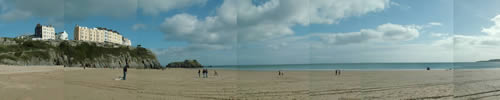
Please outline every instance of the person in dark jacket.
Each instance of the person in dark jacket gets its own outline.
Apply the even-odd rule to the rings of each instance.
[[[127,63],[123,69],[123,76],[122,80],[126,80],[127,69],[129,66]]]
[[[201,70],[199,68],[198,72],[198,76],[201,77],[200,72],[201,74]]]
[[[203,69],[203,78],[208,78],[208,70],[207,69]]]

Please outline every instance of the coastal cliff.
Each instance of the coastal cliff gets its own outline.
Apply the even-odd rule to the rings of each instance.
[[[81,67],[104,68],[119,68],[124,66],[127,62],[131,68],[148,69],[157,69],[162,68],[155,55],[148,49],[140,47],[133,47],[110,43],[103,43],[89,42],[70,40],[59,40],[37,41],[22,39],[4,38],[0,38],[0,64],[15,65],[63,65],[66,67]]]

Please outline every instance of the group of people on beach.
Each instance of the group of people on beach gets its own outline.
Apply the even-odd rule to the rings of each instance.
[[[336,77],[337,75],[341,75],[341,70],[337,69],[336,68],[335,73]]]
[[[279,76],[283,76],[285,74],[280,70],[279,69],[278,74]]]
[[[203,78],[208,78],[208,69],[204,69],[202,70],[198,70],[198,76],[201,77],[201,72],[203,74]],[[218,74],[216,70],[214,70],[214,76],[217,76]]]

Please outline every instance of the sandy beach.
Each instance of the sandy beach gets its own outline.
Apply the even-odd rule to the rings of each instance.
[[[343,71],[340,76],[335,76],[334,71],[284,71],[284,76],[280,76],[274,71],[251,71],[217,70],[218,76],[213,76],[213,70],[209,70],[209,78],[198,78],[197,69],[183,69],[179,68],[162,70],[151,70],[129,69],[127,80],[114,80],[122,75],[121,69],[117,69],[69,68],[50,66],[2,66],[0,68],[0,99],[5,100],[229,100],[322,100],[389,100],[412,99],[416,100],[429,99],[434,100],[465,99],[498,99],[500,94],[500,80],[497,76],[500,70],[458,70],[454,71],[440,70],[425,71],[421,70],[379,71]]]

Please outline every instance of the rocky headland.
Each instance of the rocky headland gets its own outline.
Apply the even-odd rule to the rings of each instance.
[[[131,68],[148,69],[157,69],[162,68],[155,55],[149,50],[140,46],[136,47],[122,45],[110,43],[104,43],[90,42],[71,40],[45,40],[43,41],[39,40],[35,41],[26,39],[4,38],[0,38],[0,64],[13,65],[62,65],[66,67],[81,67],[104,68],[119,68],[124,66],[127,62]]]

